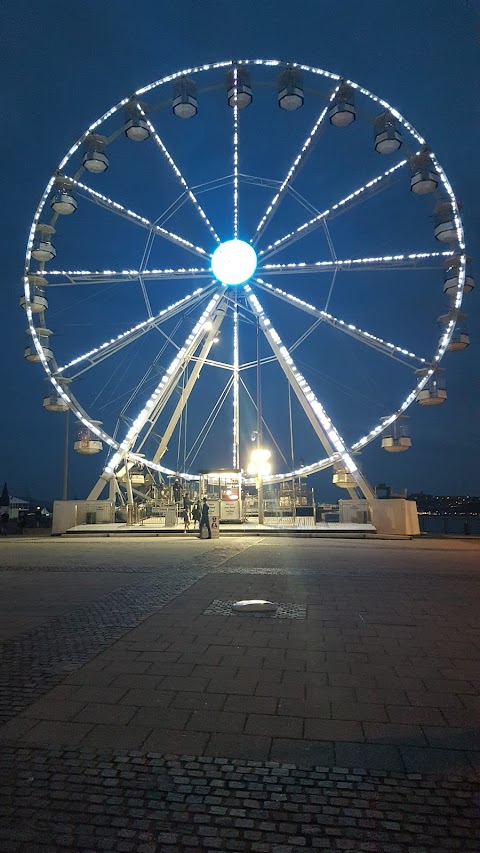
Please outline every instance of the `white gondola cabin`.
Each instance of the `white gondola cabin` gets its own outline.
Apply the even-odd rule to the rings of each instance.
[[[182,76],[174,81],[173,88],[173,96],[172,109],[174,114],[178,117],[184,119],[192,118],[197,114],[198,110],[197,90],[194,81],[186,77]]]
[[[344,127],[348,126],[354,122],[356,118],[356,113],[354,99],[354,92],[351,86],[345,83],[342,83],[329,110],[329,120],[332,125],[338,127]]]
[[[445,262],[445,272],[444,277],[443,292],[449,296],[452,296],[458,288],[459,280],[459,273],[462,261],[462,256],[454,256]],[[474,281],[471,266],[471,259],[467,256],[465,266],[464,294],[471,292],[474,287]]]
[[[251,104],[253,97],[250,82],[250,76],[248,71],[244,66],[240,66],[235,69],[228,71],[226,75],[227,100],[230,107],[237,106],[239,109],[243,109]]]
[[[374,121],[374,140],[375,150],[381,154],[390,154],[396,152],[402,146],[402,137],[399,125],[397,121],[389,111],[385,111],[376,117]]]
[[[441,242],[446,242],[451,244],[455,242],[457,238],[457,232],[455,220],[455,216],[451,202],[445,201],[437,204],[434,213],[434,235],[437,240]]]
[[[29,301],[24,294],[20,299],[20,306],[26,310],[29,306],[33,313],[41,313],[47,310],[48,306],[48,301],[45,295],[45,287],[47,283],[46,279],[39,274],[29,274],[28,277],[30,292],[30,297]]]
[[[447,398],[447,394],[445,386],[444,370],[438,369],[428,378],[426,385],[417,394],[416,399],[419,404],[425,406],[435,406],[445,402]],[[417,375],[425,375],[429,372],[427,368],[417,371]]]
[[[410,181],[410,188],[413,193],[418,194],[427,194],[435,191],[438,185],[439,178],[427,149],[413,157],[410,163],[411,174]]]
[[[105,137],[95,134],[91,134],[86,141],[86,149],[83,158],[83,165],[86,170],[93,174],[100,174],[106,171],[109,165],[109,160],[104,152],[104,148],[106,140]]]
[[[404,452],[411,448],[412,444],[407,425],[407,417],[401,416],[388,426],[386,428],[382,436],[381,446],[385,451],[395,453]]]
[[[294,111],[300,108],[304,102],[304,93],[302,72],[298,69],[293,67],[289,67],[282,72],[279,78],[278,85],[278,103],[280,108],[287,111]]]
[[[82,422],[78,424],[76,439],[74,443],[74,450],[83,455],[91,455],[96,454],[102,451],[103,445],[101,440],[93,430]],[[102,423],[99,421],[92,421],[93,425],[98,427]]]
[[[469,346],[470,340],[467,327],[465,314],[461,313],[457,313],[452,310],[438,318],[439,325],[444,332],[452,322],[455,322],[455,327],[449,342],[446,348],[446,352],[456,352],[464,350]]]
[[[126,105],[125,112],[125,126],[124,130],[125,134],[130,141],[140,142],[145,141],[150,135],[150,131],[146,119],[142,116],[137,107],[137,101],[133,99]]]
[[[45,223],[38,223],[35,229],[33,244],[31,253],[33,258],[38,261],[45,263],[54,259],[56,255],[56,250],[51,241],[51,238],[55,232],[55,228]]]
[[[51,330],[39,327],[35,330],[44,358],[48,361],[54,357],[50,346],[50,336],[53,334]],[[30,330],[27,330],[27,336],[26,345],[24,351],[24,357],[29,361],[36,364],[42,360],[35,346]]]
[[[49,386],[48,393],[43,400],[43,406],[47,411],[54,412],[66,412],[69,408],[67,401],[62,396],[58,390],[47,379]],[[66,380],[63,379],[57,380],[59,385],[63,388],[66,384]]]
[[[54,212],[60,215],[70,215],[76,211],[78,205],[75,197],[69,187],[60,185],[54,191],[50,199],[50,206]]]
[[[351,489],[355,489],[357,485],[353,474],[340,464],[335,464],[332,479],[332,483],[340,488]]]

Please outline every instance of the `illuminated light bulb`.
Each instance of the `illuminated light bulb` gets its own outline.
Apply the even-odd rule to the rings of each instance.
[[[257,256],[255,251],[250,244],[238,239],[233,239],[220,244],[214,252],[212,256],[211,269],[216,278],[222,283],[228,285],[236,285],[241,284],[249,280],[255,272],[257,265]]]

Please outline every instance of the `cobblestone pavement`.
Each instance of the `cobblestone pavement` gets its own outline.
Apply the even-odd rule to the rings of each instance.
[[[34,853],[38,851],[115,851],[119,853],[207,853],[211,851],[251,851],[257,853],[289,853],[306,849],[374,853],[478,851],[476,792],[474,781],[452,775],[448,780],[426,779],[419,775],[318,766],[307,769],[271,762],[201,758],[126,751],[107,755],[86,750],[5,749],[3,753],[0,776],[2,798],[0,849],[6,853]]]
[[[4,726],[0,726],[0,852],[107,851],[147,853],[213,851],[284,853],[309,849],[392,853],[480,849],[478,621],[480,548],[473,543],[280,541],[234,540],[215,542],[16,542],[0,547],[0,616],[9,622],[12,636],[0,645],[0,677]],[[211,614],[212,603],[262,596],[302,613],[302,619]],[[34,610],[42,623],[31,630],[17,632],[9,613],[14,602],[17,615]],[[53,617],[41,598],[52,594],[52,571],[59,580],[64,611]],[[116,575],[105,587],[105,573]]]

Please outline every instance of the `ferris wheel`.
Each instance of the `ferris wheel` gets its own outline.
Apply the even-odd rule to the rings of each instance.
[[[448,178],[428,143],[394,107],[359,84],[319,68],[273,60],[226,60],[183,70],[138,89],[95,120],[66,154],[45,188],[32,223],[26,252],[23,304],[28,321],[25,358],[41,363],[50,385],[43,407],[54,412],[71,410],[79,422],[75,449],[86,457],[107,450],[103,471],[89,497],[98,498],[108,482],[112,497],[126,471],[155,478],[173,474],[195,480],[195,459],[208,438],[215,467],[247,468],[247,444],[260,433],[274,449],[275,471],[263,473],[264,482],[278,482],[333,467],[333,481],[354,496],[373,497],[356,455],[377,438],[388,452],[402,452],[412,445],[405,415],[412,402],[431,407],[447,400],[441,361],[446,352],[463,350],[469,342],[461,307],[463,295],[473,288],[458,205]]]

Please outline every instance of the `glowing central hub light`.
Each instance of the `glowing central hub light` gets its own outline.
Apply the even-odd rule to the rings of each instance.
[[[239,285],[249,280],[255,272],[257,265],[257,256],[255,251],[249,243],[238,239],[233,239],[220,244],[212,255],[211,268],[216,278],[225,285]]]

